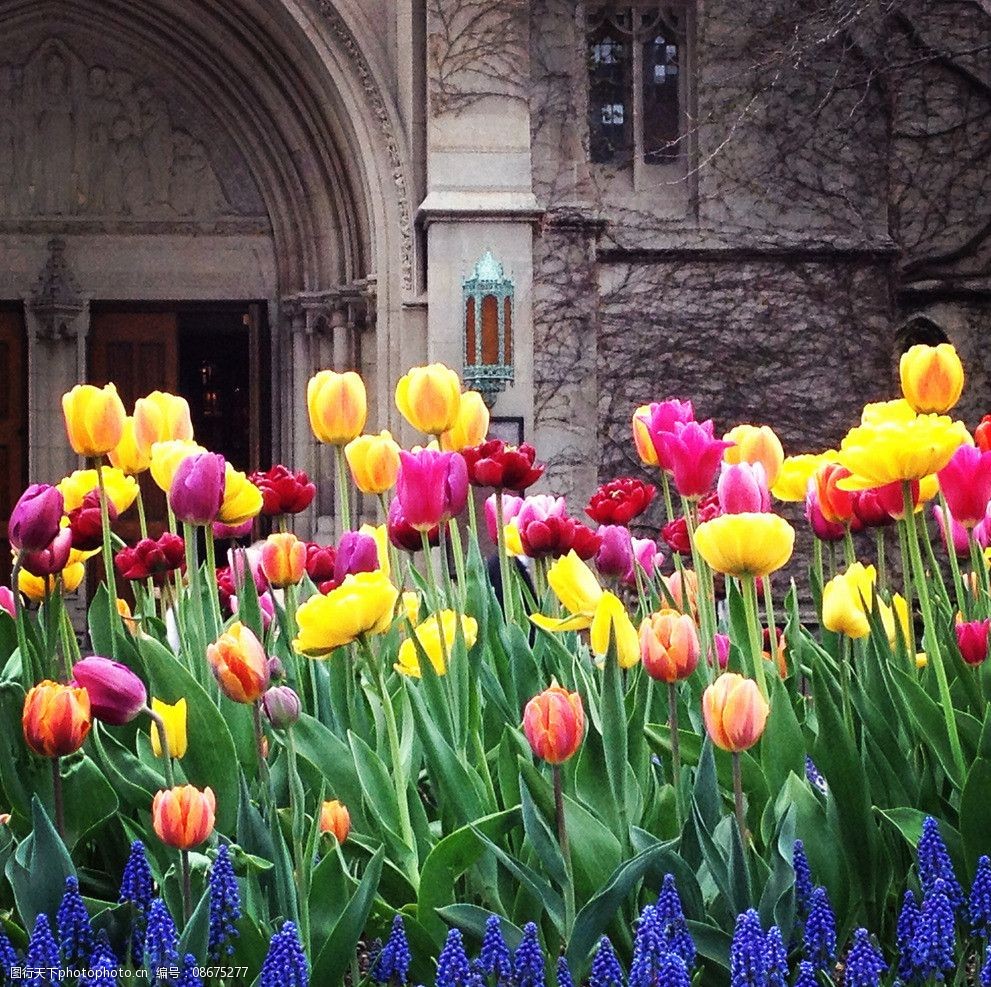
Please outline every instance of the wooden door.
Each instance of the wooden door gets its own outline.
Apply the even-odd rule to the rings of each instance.
[[[26,357],[21,309],[0,309],[0,584],[8,584],[11,573],[10,545],[7,539],[7,521],[11,511],[26,484],[25,474],[27,443],[26,412]]]
[[[135,400],[156,389],[176,393],[178,377],[178,330],[177,317],[175,311],[137,311],[102,309],[97,307],[91,315],[89,363],[89,380],[97,385],[114,382],[129,415],[133,410]],[[150,533],[154,538],[164,530],[166,523],[165,499],[148,474],[144,473],[140,480]],[[130,544],[140,537],[137,512],[132,510],[127,513],[116,526],[117,533]]]

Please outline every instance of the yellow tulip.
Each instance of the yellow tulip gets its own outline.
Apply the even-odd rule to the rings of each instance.
[[[848,569],[829,580],[822,591],[823,625],[829,630],[857,639],[865,637],[870,633],[869,614],[873,605],[876,571],[874,567],[855,562]]]
[[[615,642],[618,662],[621,668],[627,669],[632,667],[640,661],[641,656],[638,632],[631,620],[621,600],[613,592],[606,591],[602,595],[596,607],[590,627],[590,642],[593,652],[600,657],[605,656],[608,650],[611,636]]]
[[[88,384],[76,385],[61,398],[66,429],[70,445],[78,455],[92,458],[107,454],[116,447],[121,438],[126,413],[115,386],[111,383],[101,388]]]
[[[344,452],[356,486],[363,493],[371,495],[379,495],[391,489],[396,483],[400,466],[399,447],[388,430],[384,430],[376,435],[372,434],[362,435],[350,441],[345,447]]]
[[[379,568],[386,576],[391,576],[391,567],[389,553],[389,543],[388,530],[386,524],[374,525],[366,523],[361,525],[359,533],[368,535],[374,539],[376,543]]]
[[[519,557],[524,557],[525,553],[523,547],[519,528],[514,520],[504,526],[504,533],[507,552],[510,556]]]
[[[138,490],[137,480],[115,467],[103,467],[102,472],[108,499],[120,515],[130,508],[137,498]],[[98,488],[98,478],[96,469],[76,470],[57,484],[57,488],[63,495],[64,509],[67,513],[80,507],[86,495]]]
[[[297,610],[298,635],[293,642],[294,651],[312,658],[326,657],[337,648],[355,641],[359,636],[383,633],[390,626],[399,592],[381,571],[346,576],[342,584],[326,595],[313,595]]]
[[[309,380],[307,388],[307,405],[312,431],[319,441],[329,444],[343,446],[361,434],[367,418],[367,397],[364,383],[361,377],[352,370],[341,374],[331,370],[322,370]]]
[[[160,442],[173,441],[193,441],[193,429],[188,402],[183,398],[163,391],[155,391],[135,402],[134,414],[135,440],[140,453],[145,457],[150,459],[153,445]]]
[[[841,489],[852,490],[868,489],[893,483],[920,480],[943,469],[961,445],[974,443],[963,423],[942,415],[925,414],[897,424],[864,425],[853,428],[842,441],[838,462],[853,474],[837,483]]]
[[[791,524],[780,516],[769,513],[743,513],[720,516],[699,525],[694,535],[697,550],[714,571],[742,578],[748,576],[762,578],[781,568],[790,560],[794,546],[795,532]]]
[[[135,430],[135,421],[133,417],[128,416],[125,420],[121,439],[117,446],[108,455],[112,465],[128,475],[137,475],[147,470],[150,465],[150,448],[146,454],[138,447]]]
[[[947,342],[936,346],[917,344],[901,355],[900,364],[900,377],[903,394],[914,410],[920,413],[945,413],[958,403],[964,384],[964,369],[955,348]]]
[[[823,464],[837,462],[838,454],[837,450],[828,450],[818,454],[802,454],[785,458],[771,491],[774,497],[783,502],[803,502],[806,496],[809,482]]]
[[[901,594],[893,594],[890,607],[879,600],[878,604],[882,621],[890,647],[897,646],[899,632],[902,640],[906,643],[910,641],[910,628],[909,624],[910,616],[907,601]]]
[[[162,491],[167,494],[171,488],[174,476],[181,462],[186,458],[190,456],[203,453],[207,451],[204,447],[192,441],[184,440],[169,440],[167,441],[154,443],[151,451],[150,470],[153,480]]]
[[[457,451],[483,443],[487,436],[490,420],[490,413],[480,393],[476,391],[468,391],[461,395],[457,418],[452,428],[442,434],[440,438],[441,448],[446,451]]]
[[[428,617],[414,629],[416,637],[438,675],[446,674],[445,652],[450,655],[456,639],[456,630],[459,619],[466,646],[469,650],[476,643],[478,628],[477,621],[465,615],[459,615],[449,609],[441,612],[439,616],[435,614]],[[395,666],[396,670],[408,676],[419,678],[422,674],[417,647],[413,639],[409,638],[401,644]]]
[[[909,403],[903,399],[888,400],[890,401],[869,403],[863,408],[860,424],[866,426],[874,426],[888,424],[896,425],[907,424],[916,417],[916,413]]]
[[[537,625],[547,630],[560,631],[584,629],[590,627],[603,593],[602,589],[591,570],[573,550],[557,560],[549,567],[547,575],[548,583],[562,605],[572,615],[563,619],[552,618],[541,614],[534,614],[531,618]]]
[[[650,417],[650,405],[643,405],[636,408],[632,418],[632,431],[635,447],[642,464],[646,466],[658,466],[658,457],[646,423],[644,417]]]
[[[421,599],[419,594],[413,591],[405,591],[402,595],[402,608],[404,613],[410,624],[415,627],[419,620],[421,604]]]
[[[251,482],[245,473],[235,470],[231,463],[226,463],[225,484],[223,501],[217,519],[221,523],[234,527],[258,516],[263,506],[263,497],[260,489]]]
[[[724,451],[724,461],[730,465],[745,462],[753,464],[759,463],[763,466],[769,488],[774,486],[784,461],[784,452],[779,438],[769,426],[756,426],[748,424],[739,424],[723,436],[724,440],[735,443]]]
[[[41,603],[45,596],[46,582],[45,578],[36,576],[21,568],[18,577],[18,586],[21,593],[34,603]],[[71,593],[78,589],[82,582],[85,574],[85,568],[82,562],[76,561],[72,561],[61,571],[62,588],[65,593]],[[54,592],[56,587],[56,576],[50,576],[47,580],[49,593]]]
[[[456,372],[442,364],[436,363],[428,366],[413,368],[398,381],[394,398],[398,409],[414,429],[438,437],[453,428],[458,418],[461,399],[461,382]]]
[[[169,756],[173,758],[183,758],[188,748],[187,730],[187,700],[181,697],[175,704],[168,704],[153,696],[151,703],[152,711],[162,718],[165,725]],[[162,749],[157,728],[153,722],[150,729],[151,745],[155,757],[162,757]]]

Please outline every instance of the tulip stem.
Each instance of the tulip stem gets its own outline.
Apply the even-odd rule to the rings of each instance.
[[[903,581],[903,587],[908,617],[908,633],[909,665],[913,672],[916,668],[915,658],[917,650],[914,620],[914,595],[911,558],[908,547],[907,528],[907,522],[897,524],[899,543],[899,549]]]
[[[843,713],[845,724],[852,740],[856,743],[856,737],[854,727],[851,694],[851,665],[850,640],[846,634],[839,634],[839,658]]]
[[[168,740],[168,733],[164,718],[147,705],[144,711],[152,721],[153,725],[157,732],[164,762],[164,772],[167,786],[170,790],[175,786],[174,771],[170,746]]]
[[[991,587],[989,587],[989,578],[988,567],[983,555],[983,551],[972,529],[968,534],[971,562],[979,590],[974,594],[979,597],[976,606],[976,615],[983,618],[987,615],[988,600],[991,595]]]
[[[142,540],[149,538],[144,502],[140,484],[138,482],[136,503],[139,521],[139,528]],[[151,607],[151,614],[144,614],[145,617],[155,615],[154,610],[154,581],[152,576],[148,576],[146,584],[149,599]]]
[[[57,833],[65,841],[64,799],[61,766],[61,756],[56,756],[51,759],[53,791],[54,821]]]
[[[779,644],[773,601],[772,584],[769,574],[762,577],[762,587],[769,634],[769,651],[772,663],[778,666]]]
[[[714,648],[716,624],[714,588],[707,565],[698,551],[695,539],[695,522],[692,503],[686,498],[682,497],[682,507],[688,532],[697,587],[697,604],[700,628],[701,651],[707,658],[706,662],[710,684],[714,681],[719,671]],[[682,577],[682,591],[684,600],[690,608],[690,598],[687,581]],[[713,661],[707,659],[712,655]]]
[[[561,765],[553,764],[552,771],[558,841],[565,866],[564,899],[565,913],[564,940],[570,939],[575,919],[575,898],[572,861],[569,838],[567,831]]]
[[[921,557],[914,509],[915,505],[911,483],[905,482],[903,488],[907,534],[912,565],[915,575],[924,624],[923,645],[929,664],[934,668],[950,745],[958,775],[957,782],[961,784],[965,773],[965,765],[947,678],[940,651],[937,631]]]
[[[180,853],[182,884],[182,893],[184,925],[188,924],[192,914],[192,905],[191,876],[188,850],[182,849]]]
[[[117,628],[120,624],[121,618],[117,610],[117,592],[111,540],[108,499],[101,460],[97,458],[95,465],[98,481],[101,518],[103,558],[108,595],[108,617],[111,636],[111,648],[113,660],[118,660],[118,641]]]
[[[466,604],[467,591],[465,561],[460,529],[457,518],[452,517],[449,522],[449,534],[455,568],[455,572],[461,604],[457,609],[463,611]]]
[[[425,531],[421,531],[421,540],[424,556],[429,596],[429,604],[433,612],[439,614],[441,606],[436,574],[434,567],[431,547],[429,543],[429,534]]]
[[[343,447],[339,445],[334,445],[334,453],[337,476],[338,494],[342,527],[341,533],[351,530],[351,520],[350,495],[348,477],[348,471],[344,454]]]
[[[741,845],[745,848],[747,844],[747,832],[742,783],[742,772],[740,752],[732,752],[732,766],[734,797],[735,815],[741,841]]]
[[[876,533],[877,571],[879,588],[885,591],[887,590],[886,538],[885,537],[885,529],[882,527],[877,527]]]
[[[678,700],[676,682],[667,682],[668,688],[668,715],[672,757],[672,778],[675,796],[676,815],[679,831],[683,820],[683,815],[681,793],[681,759],[677,704]]]
[[[768,692],[764,667],[764,662],[760,638],[760,627],[755,576],[746,576],[741,580],[742,584],[749,639],[753,658],[754,672],[758,687],[763,698],[768,700]]]
[[[209,593],[211,614],[214,622],[214,633],[212,637],[218,636],[223,626],[218,595],[216,552],[215,540],[212,527],[208,525],[205,529],[205,541],[207,568],[209,579],[208,589]]]
[[[254,702],[252,706],[253,724],[254,728],[256,752],[259,770],[259,775],[265,790],[266,802],[269,794],[269,768],[265,752],[265,740],[261,714],[260,702]]]
[[[849,524],[844,526],[843,540],[843,544],[845,563],[847,567],[856,562],[856,552]]]
[[[199,578],[200,574],[196,550],[196,532],[192,525],[184,522],[183,526],[187,571],[189,583],[188,589],[192,600],[196,631],[193,649],[197,654],[189,654],[189,670],[203,683],[203,660],[207,641],[205,617]]]
[[[285,739],[288,756],[290,809],[295,858],[294,876],[296,884],[302,942],[309,944],[309,913],[308,909],[309,889],[307,885],[309,876],[305,852],[305,793],[298,769],[297,754],[291,726],[286,730]]]
[[[442,521],[439,525],[439,548],[441,576],[443,581],[446,606],[456,610],[462,609],[457,605],[454,593],[454,589],[451,578],[448,554],[449,536],[448,524]]]
[[[401,567],[397,548],[388,535],[389,504],[385,493],[379,493],[378,498],[383,514],[383,523],[387,530],[386,542],[392,578],[396,582],[400,595],[400,599],[405,587],[405,574]]]
[[[813,568],[818,584],[818,589],[821,597],[823,588],[825,584],[824,576],[823,557],[823,541],[814,535],[813,540]],[[819,615],[821,620],[821,612]]]
[[[502,586],[502,598],[504,618],[507,624],[514,622],[515,618],[514,596],[505,533],[504,511],[502,498],[503,492],[501,488],[496,488],[495,493],[496,524],[497,530],[497,546]]]
[[[19,585],[22,566],[19,553],[15,558],[12,575],[13,597],[15,613],[15,625],[21,664],[22,683],[26,693],[35,683],[37,678],[34,666],[33,656],[29,646],[25,626],[26,617]]]

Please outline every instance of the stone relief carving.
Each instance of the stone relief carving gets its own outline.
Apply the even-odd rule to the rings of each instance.
[[[88,63],[61,39],[48,39],[38,46],[22,65],[0,65],[0,218],[111,216],[121,220],[184,221],[237,216],[241,212],[230,203],[204,144],[182,126],[183,118],[152,86],[124,68]]]

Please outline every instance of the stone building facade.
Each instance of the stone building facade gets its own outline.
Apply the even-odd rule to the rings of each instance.
[[[0,410],[0,516],[28,477],[51,481],[76,466],[60,434],[58,395],[77,380],[114,378],[127,398],[163,385],[186,392],[204,434],[243,468],[276,460],[330,476],[327,454],[310,437],[304,407],[305,382],[316,369],[357,367],[370,384],[372,427],[399,427],[391,385],[408,366],[426,361],[464,362],[464,280],[488,250],[512,282],[513,383],[494,399],[498,429],[534,442],[549,465],[549,486],[580,499],[603,477],[635,469],[627,428],[635,405],[672,394],[690,397],[721,426],[748,419],[772,424],[795,453],[837,441],[865,400],[890,394],[900,347],[920,335],[946,336],[962,349],[973,379],[965,412],[972,419],[986,402],[991,324],[991,13],[985,0],[733,3],[718,0],[208,0],[0,0],[0,348],[7,384]],[[317,535],[333,527],[333,503],[325,490],[304,523]]]

